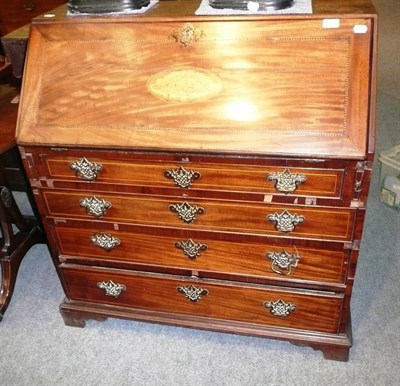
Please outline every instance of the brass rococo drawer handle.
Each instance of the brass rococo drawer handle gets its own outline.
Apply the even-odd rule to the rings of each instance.
[[[107,281],[109,282],[102,281],[104,282],[98,282],[97,285],[99,288],[104,290],[106,296],[111,296],[117,298],[118,298],[123,291],[126,291],[127,287],[123,284],[115,283],[111,280]]]
[[[93,197],[87,197],[83,199],[80,200],[80,206],[86,208],[86,213],[95,217],[101,217],[105,215],[108,209],[110,209],[112,206],[111,202],[107,201],[103,199],[100,199],[95,196],[91,196]]]
[[[90,238],[91,243],[102,248],[107,251],[109,251],[113,249],[117,246],[121,244],[121,241],[117,238],[107,233],[94,233]]]
[[[103,165],[99,164],[95,162],[90,162],[86,157],[82,157],[82,158],[78,160],[71,163],[70,168],[75,171],[76,176],[81,179],[90,181],[94,181],[98,177],[99,173],[103,170]]]
[[[275,186],[276,190],[282,193],[288,194],[293,192],[297,189],[298,185],[306,182],[307,178],[306,176],[298,173],[291,173],[289,169],[286,168],[283,172],[275,172],[268,174],[267,181],[276,181]]]
[[[169,205],[169,209],[173,212],[178,213],[178,218],[185,222],[186,223],[193,223],[196,219],[196,215],[205,213],[205,209],[203,207],[199,207],[196,205],[192,205],[187,202],[185,202],[181,204],[177,203],[178,204],[171,204]]]
[[[168,170],[165,171],[164,174],[166,178],[173,179],[175,183],[175,185],[181,188],[187,188],[191,186],[193,182],[193,180],[197,180],[201,178],[201,174],[197,171],[190,170],[186,170],[184,167],[180,166],[178,169],[174,169]]]
[[[200,256],[200,255],[202,251],[206,251],[208,248],[207,244],[197,243],[191,239],[189,239],[185,241],[180,241],[175,243],[175,247],[179,249],[182,249],[183,253],[189,258],[193,260]]]
[[[278,214],[279,213],[269,214],[267,217],[268,221],[275,222],[275,229],[279,231],[287,233],[293,231],[297,225],[305,221],[305,217],[301,215],[295,214],[291,214],[285,209],[282,213]]]
[[[187,299],[191,301],[192,302],[196,302],[200,300],[202,296],[205,296],[209,294],[209,291],[206,289],[198,288],[192,285],[185,287],[186,286],[181,286],[177,287],[177,291],[183,293]]]
[[[186,47],[198,41],[205,36],[205,34],[203,30],[194,26],[194,25],[190,23],[185,23],[182,27],[174,29],[171,34],[171,35],[175,40],[176,42],[180,43]]]
[[[272,301],[266,301],[262,304],[269,309],[271,314],[275,316],[282,317],[286,317],[290,315],[291,313],[297,309],[297,305],[289,303],[285,303],[283,300],[279,299],[280,300]]]
[[[278,274],[287,276],[291,274],[292,268],[297,268],[300,257],[294,253],[289,253],[284,250],[280,252],[268,252],[267,256],[272,262],[271,267],[272,271]]]

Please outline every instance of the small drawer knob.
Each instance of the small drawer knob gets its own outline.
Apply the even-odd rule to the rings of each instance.
[[[205,213],[205,209],[196,205],[192,205],[187,202],[185,202],[181,204],[178,203],[169,205],[169,209],[173,212],[177,213],[179,219],[186,223],[193,223],[196,219],[197,214],[201,214]]]
[[[275,189],[279,192],[287,194],[292,193],[297,189],[298,185],[306,182],[307,177],[301,174],[297,173],[291,173],[289,169],[286,168],[283,172],[276,172],[270,173],[267,177],[268,181],[276,181],[275,185]]]
[[[113,249],[117,246],[121,244],[121,241],[117,238],[107,233],[94,233],[90,238],[90,240],[92,244],[100,247],[107,251],[111,251]]]
[[[98,282],[97,285],[99,288],[104,290],[106,296],[111,296],[117,298],[118,298],[124,290],[125,292],[127,288],[124,284],[115,283],[111,280],[108,281]]]
[[[97,178],[99,174],[103,169],[102,165],[95,162],[90,162],[85,156],[80,159],[75,161],[70,164],[70,168],[75,171],[77,178],[89,181],[93,181]]]
[[[300,257],[294,253],[289,253],[284,250],[280,252],[268,252],[267,257],[272,261],[271,266],[272,271],[278,274],[287,276],[291,274],[292,268],[297,268]]]
[[[285,209],[282,213],[278,214],[279,213],[269,214],[267,217],[268,221],[275,222],[275,229],[279,231],[287,233],[295,230],[296,226],[301,223],[305,222],[305,217],[300,215],[295,214],[291,214]]]
[[[111,202],[104,200],[105,199],[100,199],[95,196],[91,196],[93,197],[88,197],[80,200],[80,206],[85,208],[87,212],[87,214],[91,215],[95,217],[101,217],[105,215],[108,209],[110,209],[112,206]]]
[[[209,292],[207,289],[199,288],[196,287],[191,284],[190,286],[181,286],[177,287],[177,291],[184,294],[187,299],[192,302],[196,302],[200,300],[202,296],[205,296],[209,294]]]
[[[192,240],[193,239],[189,239],[185,241],[180,241],[175,243],[175,247],[179,249],[182,249],[183,252],[188,258],[193,260],[200,256],[200,255],[202,251],[206,251],[208,248],[207,244],[198,243]]]
[[[171,179],[175,182],[175,185],[181,188],[187,188],[191,186],[194,180],[197,180],[201,178],[201,174],[197,171],[189,170],[187,170],[183,167],[181,166],[177,169],[166,170],[164,173],[165,177]]]
[[[28,1],[24,1],[23,6],[25,10],[29,11],[33,11],[35,9],[36,5],[34,1],[32,1],[26,0]]]
[[[279,299],[280,300],[272,301],[266,301],[263,303],[264,307],[268,308],[273,316],[282,317],[286,317],[288,316],[297,309],[297,305],[290,303],[285,303],[283,300]]]
[[[10,208],[13,202],[13,197],[11,192],[8,188],[4,186],[0,186],[0,199],[5,208]]]

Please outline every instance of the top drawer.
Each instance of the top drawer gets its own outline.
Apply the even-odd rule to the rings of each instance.
[[[361,158],[366,154],[370,84],[370,51],[373,26],[370,19],[342,18],[338,28],[324,28],[323,20],[318,18],[274,19],[213,18],[181,17],[170,14],[167,19],[142,17],[116,21],[112,19],[99,22],[91,19],[51,20],[33,23],[23,93],[20,118],[18,126],[18,144],[108,146],[133,149],[201,150],[231,153],[309,155],[322,157]]]
[[[189,194],[189,190],[231,192],[240,192],[259,196],[258,201],[270,201],[264,196],[280,196],[288,202],[293,202],[298,196],[341,200],[347,203],[350,199],[348,186],[353,184],[355,173],[355,164],[349,161],[326,161],[322,160],[311,162],[298,160],[241,158],[186,156],[175,156],[160,153],[156,155],[136,153],[75,150],[54,151],[43,149],[29,154],[36,166],[37,179],[46,180],[53,187],[65,187],[65,182],[91,182],[102,185],[102,189],[115,190],[115,185],[144,186],[179,189],[184,194]]]

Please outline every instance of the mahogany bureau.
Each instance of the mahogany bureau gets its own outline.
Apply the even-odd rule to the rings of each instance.
[[[376,14],[369,0],[313,0],[313,15],[249,16],[195,16],[198,1],[163,1],[143,15],[127,17],[67,17],[61,8],[53,18],[35,18],[31,30],[18,125],[17,141],[42,217],[49,245],[66,297],[60,307],[66,325],[83,326],[88,319],[102,320],[115,317],[280,339],[322,350],[326,359],[347,360],[351,345],[350,302],[363,226],[374,147]]]

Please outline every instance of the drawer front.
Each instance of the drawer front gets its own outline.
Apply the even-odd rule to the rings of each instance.
[[[256,324],[317,331],[333,333],[337,332],[343,296],[318,292],[304,291],[279,290],[273,287],[241,285],[237,283],[200,280],[192,280],[181,277],[134,273],[115,269],[108,273],[107,270],[63,265],[61,270],[65,283],[68,297],[73,300],[94,302],[103,304],[130,307],[141,309],[219,319]]]
[[[93,154],[92,156],[68,157],[49,155],[41,155],[41,159],[44,166],[43,177],[55,180],[67,180],[92,181],[103,183],[168,187],[177,187],[185,190],[190,188],[204,190],[236,191],[253,193],[338,198],[342,198],[345,171],[344,167],[336,169],[310,168],[273,165],[257,166],[234,164],[227,164],[188,162],[179,162],[163,161],[162,159],[147,161],[131,160],[126,155],[121,159],[109,159]]]
[[[139,224],[146,226],[162,226],[215,231],[248,233],[270,235],[284,237],[298,237],[316,239],[341,240],[350,240],[352,236],[355,213],[354,209],[293,206],[283,206],[267,204],[257,204],[245,202],[206,200],[197,200],[193,199],[186,201],[176,197],[155,197],[136,195],[118,195],[98,193],[89,191],[80,192],[43,190],[43,195],[49,216],[54,217],[85,219],[95,219],[110,222],[121,222]]]
[[[62,259],[68,261],[68,258],[98,259],[112,263],[120,262],[151,266],[155,269],[164,268],[195,271],[201,276],[206,277],[211,273],[225,274],[277,279],[292,281],[304,281],[340,284],[344,282],[346,270],[347,254],[344,250],[331,250],[288,245],[278,246],[263,240],[257,243],[215,240],[208,237],[199,235],[193,236],[189,234],[184,237],[177,236],[166,236],[105,229],[100,226],[96,228],[77,228],[57,226],[54,230]]]

